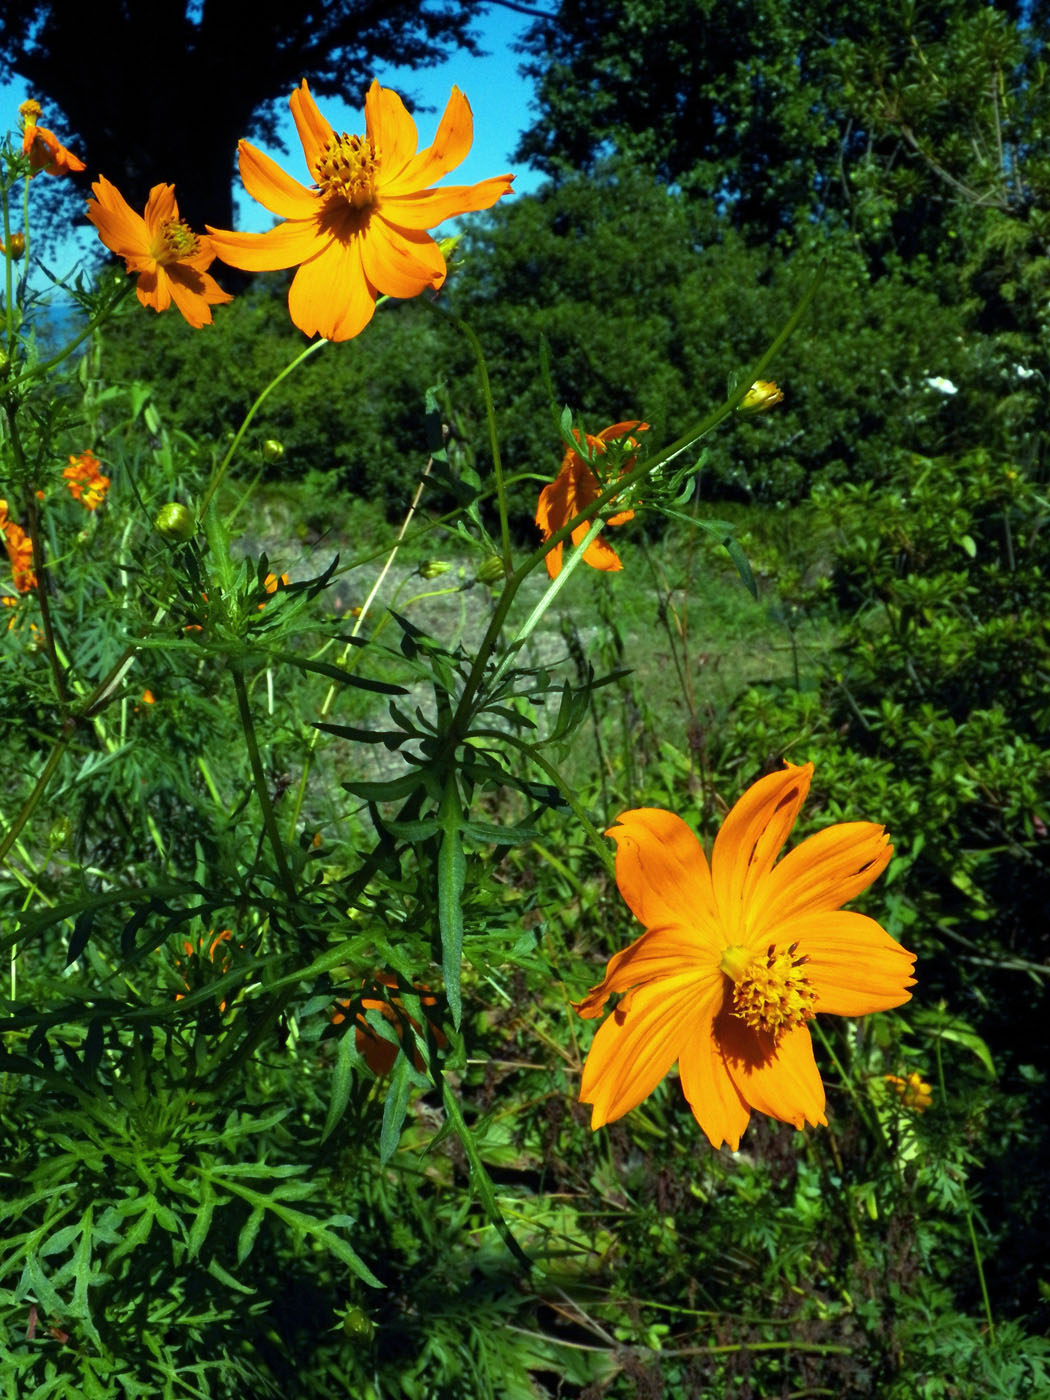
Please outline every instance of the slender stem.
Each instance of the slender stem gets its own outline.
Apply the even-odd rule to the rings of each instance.
[[[264,772],[244,677],[239,665],[233,664],[231,668],[239,712],[257,796],[267,837],[272,848],[280,879],[287,895],[294,900],[296,892],[280,835],[277,826],[266,777]]]
[[[612,851],[590,819],[579,800],[558,769],[530,745],[513,734],[494,730],[472,730],[472,738],[488,737],[516,748],[538,766],[548,776],[567,802],[611,876],[615,875],[615,859]]]
[[[109,303],[96,313],[79,334],[48,360],[34,365],[23,374],[17,382],[21,386],[44,376],[68,358],[72,352],[106,322],[136,285],[135,281],[127,280]]]
[[[497,494],[501,536],[501,549],[505,571],[509,576],[512,566],[509,526],[509,512],[498,435],[492,391],[484,354],[478,337],[468,324],[456,317],[451,317],[454,323],[467,339],[474,353],[481,381]]]
[[[412,501],[399,529],[393,545],[354,622],[350,635],[357,637],[372,604],[395,559],[421,500],[433,462],[430,456],[425,466]],[[308,741],[307,752],[289,825],[289,841],[293,839],[304,799],[309,775],[315,750],[322,732],[314,727]],[[333,681],[329,686],[320,710],[320,719],[325,720],[333,704],[338,684]],[[352,647],[348,642],[340,658],[339,664],[345,665]]]
[[[230,463],[237,450],[244,435],[255,415],[265,400],[274,389],[310,356],[329,343],[326,339],[320,338],[305,347],[258,395],[245,417],[233,441],[212,477],[200,505],[198,514],[202,517],[222,481]]]

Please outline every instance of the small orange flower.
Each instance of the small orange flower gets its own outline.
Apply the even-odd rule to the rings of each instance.
[[[73,497],[81,502],[87,510],[94,511],[103,501],[111,479],[101,473],[99,461],[89,449],[76,455],[69,455],[69,464],[62,474]]]
[[[111,182],[101,176],[92,187],[95,198],[87,203],[87,217],[96,227],[102,242],[125,260],[127,272],[138,274],[137,295],[141,304],[162,312],[173,302],[190,325],[197,328],[212,322],[210,307],[233,300],[206,271],[216,256],[209,238],[194,234],[180,218],[173,185],[158,184],[151,189],[143,217],[134,212]]]
[[[932,1088],[930,1084],[923,1081],[919,1072],[913,1071],[904,1079],[889,1073],[883,1077],[900,1099],[902,1105],[920,1114],[924,1113],[932,1104]]]
[[[207,228],[219,257],[232,266],[254,272],[299,266],[288,295],[291,320],[307,335],[319,334],[330,340],[346,340],[359,334],[371,319],[378,294],[407,299],[442,286],[446,275],[445,256],[426,231],[449,217],[490,207],[511,189],[512,175],[492,177],[473,186],[427,187],[463,162],[473,141],[472,112],[464,95],[454,86],[432,146],[417,153],[418,131],[399,95],[373,81],[365,98],[365,137],[336,133],[319,111],[305,80],[289,101],[314,186],[306,189],[245,140],[239,143],[240,175],[249,194],[284,221],[262,235]]]
[[[565,453],[558,476],[541,490],[535,518],[545,541],[595,500],[603,489],[587,462],[576,452],[570,449]],[[649,424],[634,421],[610,425],[596,436],[586,434],[586,444],[593,452],[604,453],[609,442],[627,438],[630,445],[636,447],[638,442],[631,434],[648,430]],[[618,571],[623,567],[617,555],[600,534],[591,540],[582,561],[594,568],[605,571]],[[550,579],[556,578],[561,571],[563,546],[560,542],[548,552],[545,562]],[[618,526],[633,518],[634,510],[625,510],[608,518],[605,525]],[[586,521],[572,531],[572,544],[579,545],[591,527],[591,521]],[[623,472],[629,471],[636,462],[632,455],[623,463]]]
[[[147,688],[143,691],[141,698],[142,703],[149,705],[153,705],[155,702],[155,697],[151,689]],[[229,930],[224,930],[223,933],[229,933]]]
[[[196,944],[189,940],[184,940],[183,945],[189,965],[181,959],[176,958],[176,966],[184,971],[190,971],[192,966],[202,964],[206,953],[208,961],[217,968],[221,975],[229,969],[231,958],[231,949],[227,946],[233,937],[231,929],[223,929],[216,935],[213,930],[198,938]],[[223,999],[219,1004],[220,1015],[226,1008],[226,1003]],[[187,991],[193,990],[190,981],[183,978]],[[182,1000],[185,993],[175,993],[175,1000]]]
[[[267,572],[263,582],[263,589],[269,594],[275,594],[279,585],[287,586],[290,582],[290,576],[286,573],[282,573],[279,577],[271,572]],[[257,608],[262,611],[267,604],[259,603]]]
[[[5,545],[10,561],[14,586],[19,593],[28,593],[38,585],[33,565],[33,553],[32,540],[21,527],[9,519],[7,502],[0,499],[0,528],[3,532]]]
[[[20,123],[23,133],[23,154],[29,157],[32,173],[42,170],[49,175],[58,176],[82,171],[86,168],[83,162],[59,142],[51,131],[38,125],[42,111],[41,104],[30,98],[19,106]]]
[[[814,834],[775,864],[808,791],[814,765],[788,766],[755,782],[728,813],[715,840],[710,867],[694,834],[678,816],[655,808],[626,811],[608,833],[617,841],[616,876],[621,895],[648,931],[609,961],[605,979],[575,1007],[586,1018],[598,1017],[611,993],[624,994],[594,1037],[583,1073],[580,1099],[593,1105],[592,1128],[618,1119],[646,1098],[677,1060],[682,1087],[696,1120],[716,1149],[725,1141],[735,1150],[753,1109],[796,1125],[825,1123],[825,1096],[806,1023],[818,1012],[854,1017],[907,1002],[914,958],[869,917],[840,909],[883,872],[893,852],[883,827],[868,822],[839,823]]]
[[[377,1034],[368,1023],[363,1012],[370,1009],[379,1011],[383,1017],[393,1025],[399,1043],[403,1038],[405,1020],[417,1034],[422,1034],[419,1023],[404,1011],[399,997],[396,993],[388,999],[365,997],[360,1001],[361,1011],[355,1016],[355,1040],[356,1048],[374,1074],[382,1077],[391,1071],[399,1052],[399,1046]],[[362,987],[398,987],[397,978],[390,974],[381,974],[368,981],[362,981]],[[423,984],[414,984],[422,1005],[427,1007],[435,1005],[437,1000]],[[438,1046],[445,1047],[447,1041],[439,1026],[428,1019],[428,1023]],[[424,1061],[416,1048],[413,1056],[416,1069],[422,1070]],[[332,1024],[340,1024],[346,1019],[341,1010],[332,1014]],[[339,1000],[338,1006],[350,1008],[351,1000]]]

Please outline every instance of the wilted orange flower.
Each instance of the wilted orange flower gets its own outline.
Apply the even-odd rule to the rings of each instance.
[[[914,958],[871,919],[839,907],[872,884],[893,854],[883,827],[868,822],[840,823],[814,834],[774,864],[806,797],[814,765],[791,765],[754,783],[727,815],[716,838],[710,867],[695,835],[677,815],[654,808],[625,811],[608,833],[617,841],[616,876],[621,895],[648,931],[609,961],[605,979],[575,1006],[583,1017],[598,1017],[611,993],[624,993],[594,1038],[583,1073],[580,1099],[593,1105],[592,1128],[619,1118],[643,1100],[678,1060],[680,1082],[694,1116],[716,1149],[725,1141],[735,1150],[753,1109],[796,1125],[825,1123],[825,1096],[806,1023],[818,1012],[854,1017],[907,1002]]]
[[[38,125],[42,110],[41,105],[32,98],[20,104],[19,112],[23,135],[22,153],[29,157],[31,169],[34,173],[43,170],[49,175],[58,176],[82,171],[86,168],[83,162],[60,143],[51,131]]]
[[[932,1105],[932,1088],[930,1084],[923,1081],[919,1072],[913,1070],[906,1079],[890,1074],[882,1076],[898,1096],[903,1106],[921,1114]]]
[[[156,184],[151,190],[143,217],[135,213],[110,181],[102,177],[91,186],[96,199],[87,202],[87,217],[96,227],[103,243],[124,259],[128,273],[139,273],[136,292],[140,303],[161,313],[173,302],[190,325],[197,328],[212,322],[210,306],[230,302],[233,298],[206,271],[217,255],[208,237],[194,234],[180,218],[173,185]]]
[[[602,488],[589,465],[577,452],[570,449],[565,453],[558,477],[541,490],[535,518],[545,541],[597,498]],[[634,421],[611,425],[595,436],[586,433],[587,447],[599,453],[604,453],[608,442],[628,437],[631,446],[638,446],[637,441],[631,434],[648,430],[649,424]],[[623,567],[617,555],[600,533],[592,540],[583,557],[583,562],[602,571],[618,571]],[[560,542],[547,553],[545,562],[550,579],[557,577],[561,570],[563,546]],[[605,522],[607,526],[617,526],[633,519],[634,511],[629,509],[612,516]],[[592,522],[586,521],[572,531],[572,543],[577,546],[586,537]],[[635,464],[634,456],[625,459],[622,470],[627,473]]]
[[[399,96],[374,80],[365,98],[366,136],[337,134],[319,111],[304,80],[289,102],[315,188],[305,188],[245,140],[239,143],[240,173],[248,193],[284,221],[263,235],[207,228],[220,259],[249,272],[299,266],[288,295],[291,319],[307,335],[319,334],[331,340],[346,340],[360,333],[373,316],[377,294],[408,299],[445,282],[446,260],[426,230],[450,217],[490,207],[511,189],[512,175],[494,177],[474,185],[427,188],[463,161],[473,140],[472,112],[464,95],[454,86],[432,146],[417,153],[418,130]]]
[[[99,461],[89,449],[78,454],[69,456],[69,464],[62,474],[73,497],[82,502],[86,509],[93,511],[101,504],[111,480],[101,472]]]
[[[14,586],[19,593],[28,593],[37,586],[37,580],[33,565],[33,553],[32,540],[20,526],[9,519],[7,502],[0,499],[0,528],[3,532],[5,545],[10,561]]]
[[[395,994],[389,1000],[370,997],[363,998],[360,1003],[361,1009],[355,1017],[355,1045],[370,1069],[379,1077],[391,1072],[399,1051],[399,1046],[377,1034],[368,1023],[363,1013],[370,1009],[378,1010],[395,1029],[398,1041],[402,1041],[405,1019],[417,1034],[422,1033],[418,1022],[404,1011],[399,995]],[[397,988],[398,979],[390,974],[380,974],[369,981],[362,981],[362,986],[383,986]],[[415,984],[415,989],[420,995],[421,1005],[427,1007],[435,1005],[437,1000],[423,984]],[[439,1026],[428,1019],[428,1023],[438,1046],[445,1047],[447,1041]],[[336,1011],[331,1017],[333,1024],[340,1024],[346,1019],[342,1011]],[[413,1058],[417,1069],[423,1069],[422,1057],[416,1048]],[[345,1008],[350,1007],[352,1001],[344,999],[337,1004]]]

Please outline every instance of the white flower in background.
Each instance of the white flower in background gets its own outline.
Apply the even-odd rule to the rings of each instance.
[[[949,396],[954,396],[958,391],[957,386],[947,378],[937,376],[933,377],[926,377],[925,382],[928,387],[942,394]]]
[[[1034,377],[1038,374],[1038,370],[1019,364],[1014,364],[1013,369],[1019,379],[1023,380],[1027,380]]]

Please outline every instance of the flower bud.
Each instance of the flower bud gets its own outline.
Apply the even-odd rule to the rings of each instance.
[[[447,572],[453,567],[451,563],[438,560],[426,560],[419,567],[418,572],[424,580],[432,580]]]
[[[476,572],[476,579],[480,582],[487,584],[493,584],[503,579],[506,575],[504,563],[501,557],[497,555],[490,555],[481,563]]]
[[[754,382],[738,406],[736,412],[749,415],[767,411],[783,400],[784,395],[774,381],[759,381]]]
[[[276,439],[272,438],[268,438],[263,442],[261,451],[263,458],[266,462],[273,463],[281,460],[285,453],[285,449],[283,443]]]
[[[11,260],[18,260],[24,257],[26,242],[24,233],[19,232],[15,232],[10,235],[5,250],[0,243],[0,247]]]
[[[158,533],[168,539],[181,542],[187,541],[194,535],[196,528],[193,516],[186,506],[179,503],[171,502],[162,507],[155,519],[154,526]]]

